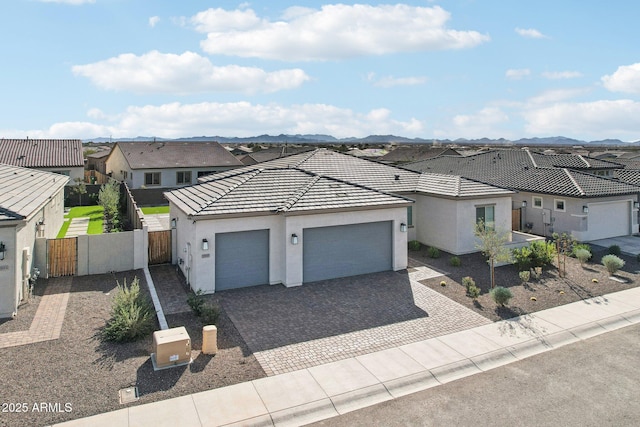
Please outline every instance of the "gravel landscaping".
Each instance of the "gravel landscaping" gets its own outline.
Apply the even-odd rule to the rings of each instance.
[[[68,305],[60,339],[15,347],[0,349],[2,388],[0,400],[11,412],[0,413],[0,426],[42,426],[141,404],[180,396],[247,381],[265,376],[264,371],[251,354],[233,325],[223,311],[218,323],[218,340],[219,352],[214,356],[201,354],[202,338],[202,324],[190,313],[173,314],[166,317],[170,327],[185,326],[191,336],[194,362],[187,367],[178,367],[154,372],[149,355],[152,348],[151,336],[137,343],[123,344],[102,343],[95,335],[109,318],[111,302],[117,288],[115,280],[130,282],[136,275],[146,287],[142,270],[132,272],[80,277],[74,277]],[[41,278],[36,286],[34,301],[21,309],[18,318],[0,323],[0,333],[28,329],[42,292],[48,281]],[[138,386],[140,400],[125,406],[119,403],[118,390],[133,386]],[[41,403],[46,403],[50,412],[34,411],[34,403],[38,408]],[[16,413],[16,404],[26,404],[27,412]]]
[[[593,257],[582,267],[578,259],[566,257],[566,278],[559,277],[556,260],[553,265],[545,268],[540,279],[532,279],[527,283],[521,283],[516,265],[508,265],[497,267],[495,271],[496,285],[508,288],[514,296],[506,307],[500,307],[494,302],[489,294],[490,288],[490,276],[489,267],[484,256],[477,254],[459,256],[462,265],[456,267],[450,264],[451,253],[441,252],[440,258],[429,258],[427,248],[423,247],[418,251],[409,251],[409,257],[417,261],[448,273],[446,277],[433,278],[419,281],[424,285],[448,297],[494,321],[513,317],[542,310],[592,297],[628,289],[639,285],[640,264],[635,257],[620,255],[626,265],[611,278],[604,266],[600,264],[601,257],[608,253],[606,248],[592,246]],[[472,277],[482,292],[478,299],[474,301],[466,295],[466,288],[461,284],[464,276]],[[445,286],[440,285],[444,279]]]

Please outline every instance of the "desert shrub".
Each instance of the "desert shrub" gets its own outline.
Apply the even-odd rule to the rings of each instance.
[[[613,274],[623,267],[625,263],[622,259],[615,255],[610,254],[602,257],[601,261],[609,273],[609,274]]]
[[[505,306],[513,296],[510,290],[504,287],[498,286],[490,291],[491,296],[494,301],[501,306]]]
[[[517,248],[512,251],[514,261],[520,271],[524,271],[536,267],[542,267],[551,264],[557,252],[554,242],[535,241],[526,246],[521,248]]]
[[[530,271],[521,271],[520,270],[519,275],[520,278],[523,283],[529,282],[531,275]]]
[[[475,282],[472,277],[468,276],[464,276],[461,281],[463,286],[467,289],[471,286],[475,286]]]
[[[416,251],[420,250],[421,246],[421,244],[419,241],[415,240],[412,240],[408,242],[408,249],[412,251]]]
[[[621,253],[621,248],[617,245],[610,245],[608,249],[608,254],[619,256]]]
[[[574,254],[576,258],[580,261],[581,264],[583,264],[589,260],[592,256],[591,252],[586,249],[580,248],[576,250],[574,250]]]
[[[577,259],[576,253],[578,250],[583,249],[589,251],[590,253],[592,252],[591,247],[589,244],[585,243],[575,243],[572,248],[571,256],[576,257]]]
[[[113,300],[111,312],[111,317],[101,332],[102,338],[107,341],[124,342],[137,340],[149,334],[154,329],[154,316],[155,312],[151,303],[148,297],[140,292],[139,280],[136,276],[129,286],[124,282],[123,287],[118,283],[118,291]]]
[[[188,304],[198,318],[206,325],[216,325],[220,315],[220,309],[217,305],[207,302],[206,301],[201,290],[194,293],[190,293],[187,299]]]
[[[431,258],[439,258],[440,256],[440,252],[438,248],[433,247],[429,247],[427,251],[427,255]]]
[[[461,262],[460,258],[456,256],[452,256],[449,260],[449,264],[452,266],[457,267],[461,266]]]
[[[470,276],[466,276],[462,278],[462,283],[464,287],[465,285],[466,291],[466,295],[474,300],[477,299],[481,292],[480,288],[476,286],[475,282]]]

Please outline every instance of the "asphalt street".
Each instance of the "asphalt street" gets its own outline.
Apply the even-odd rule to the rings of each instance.
[[[317,426],[339,427],[368,426],[604,426],[640,426],[640,325],[633,325],[479,374],[313,424]]]

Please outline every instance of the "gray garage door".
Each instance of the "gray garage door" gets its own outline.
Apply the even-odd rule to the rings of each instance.
[[[269,230],[255,230],[242,232],[218,233],[215,237],[215,291],[266,284],[269,284]]]
[[[308,228],[303,230],[303,282],[307,282],[391,270],[392,266],[392,230],[390,221],[366,223],[316,228]]]

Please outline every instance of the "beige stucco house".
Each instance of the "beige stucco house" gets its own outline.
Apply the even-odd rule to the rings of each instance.
[[[36,237],[55,238],[62,224],[64,215],[64,187],[70,178],[58,174],[13,166],[0,164],[0,226],[0,318],[5,318],[16,314],[20,303],[27,295],[30,277],[34,261],[33,256]]]

